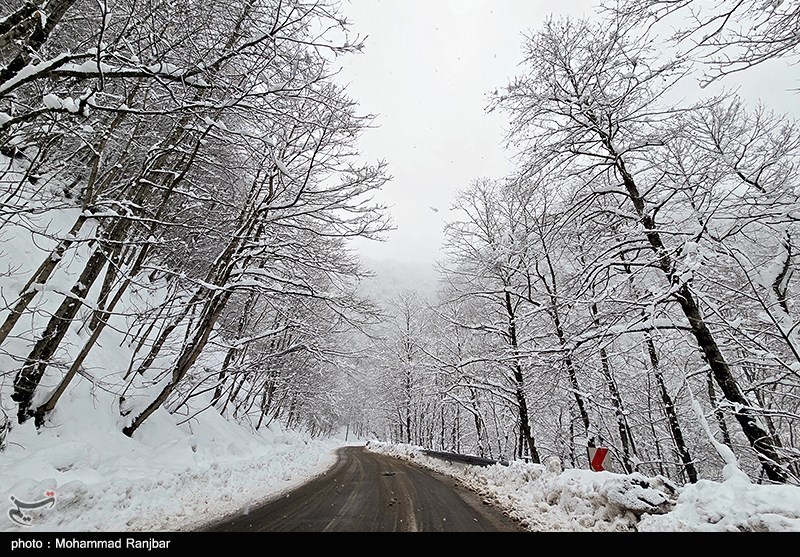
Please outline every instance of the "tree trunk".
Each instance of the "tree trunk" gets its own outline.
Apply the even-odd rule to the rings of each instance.
[[[667,418],[672,438],[677,452],[684,466],[685,471],[690,483],[696,483],[698,479],[697,471],[687,446],[684,440],[683,434],[678,420],[674,402],[669,394],[660,368],[660,364],[657,352],[650,333],[646,333],[646,344],[653,372],[655,378],[661,395],[662,407]]]
[[[479,456],[484,457],[485,453],[483,438],[484,434],[483,420],[480,413],[477,402],[476,391],[472,388],[470,388],[470,402],[472,406],[472,412],[476,431],[477,447]]]
[[[521,437],[524,442],[519,449],[521,454],[523,451],[522,446],[527,446],[532,463],[540,463],[540,458],[535,444],[530,425],[529,419],[527,402],[524,390],[524,381],[523,370],[519,360],[520,357],[516,327],[515,311],[511,299],[510,293],[506,290],[505,295],[505,307],[508,319],[508,335],[513,357],[512,369],[515,383],[515,395],[517,400],[520,425],[520,433]]]
[[[234,358],[240,350],[234,346],[229,348],[220,370],[218,377],[218,381],[213,400],[215,405],[222,397],[222,392],[224,384],[226,380],[229,367]],[[250,316],[252,309],[255,304],[256,292],[251,292],[245,304],[245,308],[240,315],[237,327],[235,341],[240,341],[249,322]]]
[[[545,277],[540,275],[540,279],[548,294],[550,306],[548,312],[553,322],[559,344],[564,353],[563,362],[565,366],[581,420],[585,429],[587,446],[596,447],[596,441],[582,392],[580,388],[574,363],[571,353],[568,349],[566,337],[558,307],[558,293],[555,272],[549,253],[545,252],[545,257],[550,277],[550,285]]]
[[[611,370],[607,353],[601,339],[601,344],[599,349],[601,368],[602,373],[610,394],[623,449],[622,461],[624,469],[628,473],[634,472],[636,468],[632,458],[636,453],[635,445],[633,439],[625,414],[623,402]],[[590,308],[593,324],[596,328],[600,328],[599,312],[596,303],[591,303]]]
[[[171,379],[155,399],[122,430],[126,436],[131,437],[144,421],[163,405],[175,388],[183,378],[197,359],[205,346],[215,324],[230,294],[226,292],[222,294],[213,294],[208,301],[189,343],[184,344],[180,355],[171,372]]]
[[[765,423],[770,433],[775,439],[779,447],[783,447],[777,432],[778,430],[771,415],[767,414],[764,418]],[[751,384],[756,381],[755,374],[750,365],[744,363],[743,368],[745,376]],[[761,408],[767,408],[768,404],[758,388],[753,390],[753,395]],[[800,477],[800,462],[796,461],[789,463],[789,469],[795,477]]]
[[[40,290],[33,285],[44,285],[50,277],[66,251],[75,241],[75,237],[86,220],[86,216],[82,213],[76,220],[66,237],[60,240],[56,246],[33,274],[21,291],[19,298],[0,328],[0,344],[3,343]]]
[[[722,437],[722,442],[730,448],[732,445],[731,440],[724,415],[719,405],[720,401],[715,392],[713,375],[710,369],[707,375],[707,389],[709,398],[712,405],[715,418],[717,421]]]
[[[43,26],[41,17],[35,13],[24,18],[20,17],[19,23],[4,33],[0,46],[0,50],[12,43],[19,45],[18,53],[7,66],[0,71],[0,83],[4,83],[19,73],[24,67],[30,63],[32,56],[45,42],[55,27],[68,10],[72,7],[76,0],[52,0],[44,6],[45,17]],[[27,15],[21,11],[18,11],[16,15]],[[26,33],[30,33],[27,38],[23,38]]]

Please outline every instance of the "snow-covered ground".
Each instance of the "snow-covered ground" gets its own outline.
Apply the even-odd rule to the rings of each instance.
[[[340,438],[316,439],[274,426],[257,434],[224,420],[212,410],[199,415],[193,425],[177,425],[166,411],[150,423],[140,437],[148,442],[131,439],[87,417],[79,433],[66,434],[56,426],[37,434],[32,425],[18,428],[0,463],[0,497],[13,509],[10,496],[27,503],[46,499],[45,492],[54,492],[55,504],[21,513],[30,519],[30,526],[18,526],[3,512],[2,531],[129,531],[191,531],[243,508],[277,496],[328,469],[335,462],[335,448],[364,442]],[[640,531],[663,532],[696,531],[800,531],[800,487],[755,485],[734,470],[724,482],[701,481],[694,485],[677,487],[659,478],[571,469],[563,470],[555,459],[541,466],[522,462],[484,467],[464,465],[426,456],[419,447],[368,441],[366,449],[403,458],[457,478],[484,497],[494,501],[533,531]]]
[[[284,432],[277,424],[256,434],[225,420],[217,412],[209,411],[198,416],[195,421],[178,426],[172,415],[162,411],[144,426],[142,434],[132,439],[87,413],[66,417],[70,423],[80,423],[79,433],[67,434],[58,426],[47,428],[37,435],[32,422],[16,428],[7,448],[0,456],[0,498],[10,510],[16,508],[9,497],[32,503],[46,499],[46,492],[54,492],[55,505],[22,512],[31,519],[30,526],[21,526],[12,521],[4,507],[0,521],[0,531],[187,531],[295,487],[310,477],[323,472],[335,462],[335,449],[346,443],[341,439],[317,440],[295,432]],[[72,391],[72,397],[88,396],[88,392]],[[77,410],[83,405],[67,405]]]

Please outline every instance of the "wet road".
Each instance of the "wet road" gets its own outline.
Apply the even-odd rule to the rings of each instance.
[[[324,475],[246,514],[231,517],[203,530],[217,532],[271,531],[318,532],[332,531],[347,532],[518,532],[525,531],[514,521],[490,505],[483,502],[477,494],[460,486],[451,478],[423,469],[408,462],[365,450],[361,447],[340,448],[338,463]]]

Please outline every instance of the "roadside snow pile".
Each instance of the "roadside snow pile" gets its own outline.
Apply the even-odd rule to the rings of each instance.
[[[702,480],[693,485],[687,485],[681,490],[675,509],[666,515],[644,517],[639,526],[640,531],[709,531],[800,532],[800,487],[790,486],[753,484],[741,476],[734,476],[720,483]]]
[[[703,480],[694,485],[677,486],[663,477],[646,477],[640,474],[629,475],[573,469],[563,470],[559,459],[550,459],[544,464],[533,464],[515,461],[506,466],[498,464],[484,467],[448,462],[425,455],[420,447],[408,445],[393,445],[369,441],[366,449],[406,459],[458,479],[484,497],[490,499],[532,531],[800,531],[800,486],[754,485],[738,474],[721,483]]]
[[[45,500],[48,492],[54,492],[55,504],[32,510],[23,509],[21,518],[29,517],[28,527],[17,525],[5,515],[0,522],[1,531],[172,531],[193,530],[261,500],[266,500],[305,482],[311,476],[322,473],[335,463],[334,449],[342,445],[341,441],[315,439],[274,426],[261,429],[258,434],[225,420],[213,408],[182,425],[176,425],[179,417],[160,410],[132,440],[121,433],[113,420],[98,419],[98,414],[86,412],[93,400],[97,408],[111,407],[110,395],[91,392],[89,381],[81,380],[69,392],[70,399],[60,406],[52,424],[37,433],[31,421],[12,430],[7,447],[0,460],[0,497],[12,511],[14,506],[9,497],[29,503]],[[67,430],[60,423],[72,424]]]

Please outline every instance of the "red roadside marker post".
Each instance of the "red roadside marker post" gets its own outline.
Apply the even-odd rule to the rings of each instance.
[[[609,448],[597,447],[588,447],[589,455],[590,466],[592,470],[597,472],[605,470],[605,463]]]

